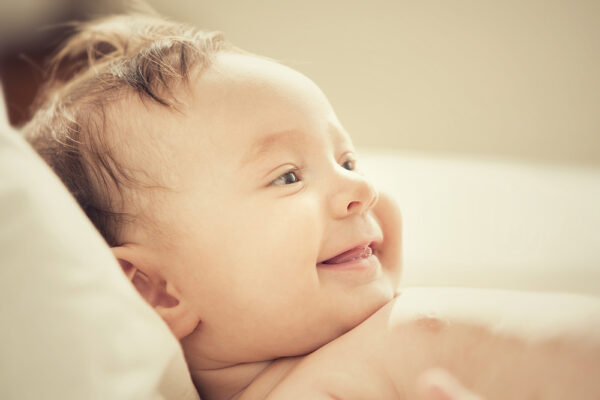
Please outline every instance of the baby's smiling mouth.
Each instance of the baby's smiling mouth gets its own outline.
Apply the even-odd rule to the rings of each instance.
[[[340,264],[350,262],[361,259],[367,258],[373,255],[372,243],[367,244],[362,244],[354,247],[320,263],[321,264]]]
[[[366,258],[370,257],[373,253],[372,249],[367,245],[362,245],[353,248],[323,262],[323,264],[338,264],[353,261],[362,258]]]

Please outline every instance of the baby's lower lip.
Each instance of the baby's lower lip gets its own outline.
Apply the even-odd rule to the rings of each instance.
[[[361,245],[349,250],[342,253],[336,256],[322,262],[322,264],[332,265],[333,264],[341,264],[351,262],[362,258],[366,258],[370,257],[373,253],[372,249],[367,245]]]
[[[329,270],[356,269],[368,269],[375,266],[379,264],[379,260],[377,259],[376,255],[369,251],[368,254],[362,254],[356,257],[349,257],[338,260],[341,262],[330,262],[328,261],[317,264],[318,268]]]
[[[371,254],[370,256],[356,259],[341,263],[333,264],[320,263],[316,265],[316,269],[320,278],[324,280],[333,280],[339,282],[345,282],[351,285],[358,285],[365,284],[377,279],[382,274],[382,268],[379,260],[376,254]]]

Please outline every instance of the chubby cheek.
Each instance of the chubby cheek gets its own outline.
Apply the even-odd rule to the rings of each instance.
[[[246,216],[250,230],[245,234],[252,237],[252,241],[261,249],[263,255],[268,255],[270,260],[287,264],[292,268],[296,266],[302,268],[308,264],[315,266],[323,236],[323,229],[324,219],[321,214],[321,206],[316,198],[307,195],[279,199],[268,206],[255,207],[251,215]]]
[[[258,203],[227,213],[213,231],[214,236],[209,247],[218,248],[210,257],[213,273],[219,275],[224,284],[223,293],[228,302],[239,304],[246,303],[256,309],[263,309],[262,313],[265,318],[272,313],[280,312],[287,307],[287,315],[290,309],[301,307],[308,302],[313,292],[319,288],[318,277],[316,273],[316,263],[322,239],[322,221],[318,216],[318,208],[309,198],[287,205],[284,198],[275,206],[266,207]]]

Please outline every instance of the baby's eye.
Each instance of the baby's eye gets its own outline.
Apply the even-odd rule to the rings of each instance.
[[[287,185],[295,183],[299,181],[300,181],[300,179],[297,171],[292,170],[287,172],[276,179],[270,184],[273,185]]]
[[[355,161],[353,160],[346,160],[342,165],[342,167],[350,171],[354,171],[356,167],[355,165]]]

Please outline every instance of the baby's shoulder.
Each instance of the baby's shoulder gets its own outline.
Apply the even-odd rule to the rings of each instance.
[[[361,324],[348,332],[310,354],[302,358],[277,385],[267,398],[271,400],[294,398],[327,399],[341,399],[345,400],[393,398],[397,397],[396,389],[390,382],[385,366],[386,323],[392,304],[390,303],[379,310]]]

